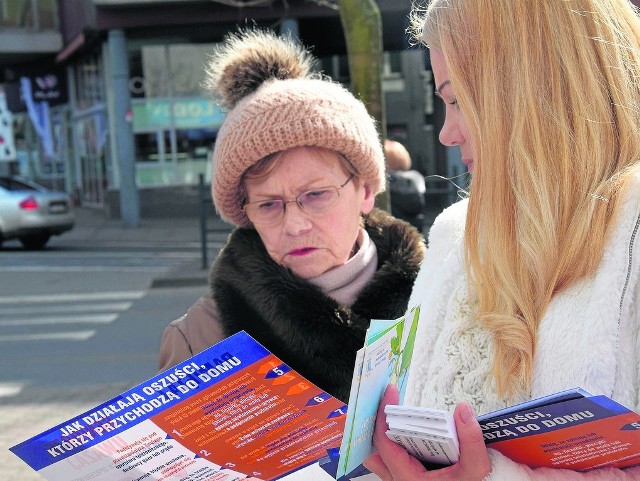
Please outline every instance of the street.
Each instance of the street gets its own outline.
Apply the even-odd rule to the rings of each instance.
[[[43,479],[7,450],[11,446],[115,396],[124,390],[145,380],[156,373],[159,338],[164,326],[183,313],[206,289],[206,272],[202,271],[202,283],[153,288],[153,281],[182,264],[197,264],[200,256],[197,243],[144,247],[124,242],[94,246],[76,242],[67,242],[62,235],[46,251],[32,252],[22,250],[17,243],[6,242],[0,253],[0,415],[0,478],[4,481],[34,481]]]

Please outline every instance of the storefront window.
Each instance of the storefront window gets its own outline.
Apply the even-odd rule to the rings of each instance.
[[[214,129],[189,129],[187,130],[181,130],[177,131],[178,141],[178,148],[179,152],[178,159],[190,159],[204,161],[208,161],[215,141],[217,131]]]
[[[149,186],[196,183],[201,172],[209,179],[210,168],[209,164],[210,154],[219,127],[224,119],[224,114],[207,93],[203,91],[204,67],[214,45],[177,44],[144,46],[139,52],[134,53],[130,61],[131,77],[129,84],[132,97],[133,119],[137,166],[137,178],[139,186]]]
[[[110,168],[108,144],[108,131],[107,118],[105,110],[105,98],[104,77],[100,58],[97,53],[84,59],[75,69],[75,97],[77,109],[74,113],[73,123],[77,144],[77,148],[74,169],[77,173],[79,181],[77,197],[82,203],[90,205],[102,205],[112,172]]]
[[[163,143],[162,139],[168,137],[163,134],[162,130],[158,132],[146,133],[138,133],[134,135],[136,156],[136,162],[153,162],[164,161],[164,154],[169,143]],[[165,147],[164,149],[160,148],[163,144]]]
[[[97,104],[103,103],[105,98],[103,78],[98,57],[94,56],[89,58],[75,69],[76,77],[76,97],[77,109],[81,111],[92,108]]]
[[[95,114],[86,116],[76,122],[78,142],[78,166],[81,173],[80,200],[86,205],[101,205],[104,201],[104,193],[107,187],[106,139],[104,135],[104,114],[100,112]]]
[[[26,113],[19,113],[14,115],[14,138],[16,150],[16,155],[18,163],[18,175],[29,178],[35,179],[39,170],[36,163],[36,159],[39,158],[38,153],[38,147],[37,138],[32,125]]]
[[[143,89],[144,97],[149,98],[154,98],[171,97],[171,86],[169,76],[167,51],[165,46],[146,46],[142,48],[142,65],[143,73],[142,77],[144,84]]]
[[[7,27],[30,28],[37,30],[58,29],[58,18],[56,0],[0,0],[0,27]]]
[[[204,90],[202,85],[204,78],[204,68],[213,49],[215,44],[195,45],[178,45],[168,45],[168,53],[170,76],[170,82],[173,96],[178,97],[203,96],[210,96]]]

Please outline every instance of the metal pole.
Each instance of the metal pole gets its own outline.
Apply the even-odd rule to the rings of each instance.
[[[198,190],[199,210],[200,229],[201,245],[201,253],[202,265],[201,267],[203,270],[208,268],[207,243],[207,231],[206,212],[205,205],[206,201],[205,196],[204,175],[199,173],[199,186]]]
[[[110,30],[108,34],[108,47],[111,75],[111,83],[114,94],[115,136],[117,148],[116,154],[119,165],[120,213],[123,220],[129,226],[138,227],[140,223],[140,205],[138,189],[136,183],[135,149],[133,131],[130,118],[131,108],[131,98],[129,88],[129,69],[126,44],[126,38],[122,30]]]

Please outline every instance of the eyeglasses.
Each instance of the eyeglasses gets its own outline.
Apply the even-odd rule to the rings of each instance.
[[[287,204],[294,203],[305,213],[311,215],[319,215],[324,213],[336,205],[340,196],[340,192],[353,178],[355,174],[351,174],[343,184],[338,187],[332,186],[321,187],[301,193],[294,200],[274,199],[247,203],[242,207],[250,221],[255,225],[274,225],[278,223],[282,220]]]

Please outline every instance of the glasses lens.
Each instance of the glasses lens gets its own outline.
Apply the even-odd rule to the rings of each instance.
[[[335,205],[339,197],[338,189],[335,187],[325,187],[320,189],[309,191],[302,194],[297,199],[298,203],[305,212],[312,214],[319,214],[323,213]]]
[[[345,186],[353,176],[352,174],[340,188],[332,186],[327,187],[323,187],[305,192],[299,195],[295,201],[286,201],[282,199],[275,199],[264,201],[245,204],[243,208],[250,221],[255,225],[266,225],[278,223],[282,218],[286,204],[295,203],[305,212],[312,215],[317,214],[323,214],[335,205],[339,198],[339,189]]]
[[[244,207],[246,213],[253,224],[267,224],[275,222],[279,219],[283,211],[283,200],[271,200],[267,201],[247,204]]]

